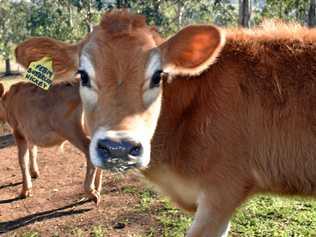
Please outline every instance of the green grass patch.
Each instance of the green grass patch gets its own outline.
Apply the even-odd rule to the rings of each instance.
[[[24,233],[20,236],[23,237],[39,237],[40,236],[39,233],[35,232],[36,231],[31,231],[29,232]]]
[[[316,237],[316,201],[299,198],[289,198],[269,196],[267,195],[254,197],[240,207],[232,218],[231,225],[231,232],[230,237],[235,236],[247,237],[251,236],[262,237],[287,237],[291,236],[296,237]],[[160,227],[151,227],[145,236],[148,237],[160,235],[164,237],[177,237],[184,236],[192,222],[193,218],[189,215],[174,207],[172,203],[166,199],[160,198],[155,192],[145,189],[138,193],[140,199],[139,210],[143,212],[153,211],[154,217]],[[129,187],[128,192],[134,190]]]
[[[94,226],[91,231],[90,236],[93,237],[101,237],[106,236],[106,230],[100,225],[96,225],[98,226]]]
[[[316,235],[316,202],[314,201],[297,198],[290,199],[286,198],[266,196],[259,196],[249,200],[248,202],[243,205],[235,215],[232,221],[232,232],[239,236],[271,236],[275,237],[296,236],[294,237],[303,236],[309,236],[311,237]]]
[[[164,207],[159,210],[159,215],[156,216],[156,218],[159,222],[162,227],[162,235],[165,237],[183,237],[192,222],[192,217],[189,215],[184,213],[178,209],[173,206],[168,200],[162,198],[161,203]]]

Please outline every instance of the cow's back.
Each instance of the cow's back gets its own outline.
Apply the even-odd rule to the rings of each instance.
[[[71,81],[54,83],[48,91],[43,90],[30,83],[22,82],[13,85],[10,89],[4,96],[8,118],[8,121],[12,128],[18,130],[32,142],[39,145],[46,146],[50,146],[63,141],[58,132],[64,130],[68,127],[68,124],[76,123],[80,123],[81,113],[81,103],[79,93],[79,83],[76,79]]]
[[[229,86],[235,87],[232,97],[236,107],[231,107],[234,113],[230,115],[236,117],[236,122],[231,124],[240,130],[241,137],[243,141],[244,151],[248,148],[247,152],[250,171],[254,177],[258,186],[264,190],[288,194],[305,194],[310,195],[316,193],[316,148],[315,144],[316,139],[316,32],[302,29],[300,35],[282,35],[282,29],[280,29],[279,38],[268,36],[251,40],[232,39],[227,45],[227,53],[223,52],[223,60],[232,63],[227,65],[227,70],[231,67],[236,69],[233,83],[225,81],[225,72],[221,79]]]

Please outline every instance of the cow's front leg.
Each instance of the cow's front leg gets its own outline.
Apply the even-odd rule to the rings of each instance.
[[[227,186],[223,186],[218,189],[214,189],[210,192],[205,192],[201,193],[198,199],[198,205],[193,222],[188,232],[187,237],[227,237],[230,227],[229,221],[233,213],[240,204],[246,197],[243,191],[234,189]]]
[[[18,150],[18,157],[23,179],[23,184],[22,191],[20,195],[21,198],[25,198],[31,196],[32,196],[32,184],[30,172],[29,157],[28,148],[26,140],[19,134],[15,134],[16,141]]]

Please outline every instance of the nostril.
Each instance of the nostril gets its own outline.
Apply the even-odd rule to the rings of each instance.
[[[107,142],[104,140],[99,140],[97,144],[97,150],[99,154],[103,157],[108,157],[110,154],[110,150],[108,149]]]
[[[139,156],[142,154],[142,146],[139,144],[135,146],[130,149],[129,154],[130,155],[138,157]]]
[[[97,145],[97,149],[102,149],[100,150],[104,149],[107,149],[105,144],[101,142],[98,142]]]

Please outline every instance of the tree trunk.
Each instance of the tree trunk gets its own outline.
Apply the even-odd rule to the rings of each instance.
[[[239,23],[241,26],[249,28],[250,26],[251,8],[251,0],[239,0]]]
[[[184,9],[182,1],[177,1],[177,25],[178,31],[181,28],[183,19],[183,7]]]
[[[92,6],[91,5],[91,1],[89,0],[87,5],[86,8],[86,12],[87,10],[86,14],[85,21],[87,29],[88,34],[89,33],[92,32],[92,14],[91,10]]]
[[[8,58],[6,59],[5,60],[5,75],[11,75],[12,74],[11,69],[10,59]]]
[[[116,0],[116,8],[129,8],[128,0]]]
[[[310,6],[308,16],[308,26],[311,27],[315,27],[316,25],[316,0],[310,0]]]
[[[300,1],[298,0],[295,1],[296,13],[295,11],[296,21],[298,21],[299,23],[300,19],[300,7],[299,9]]]

